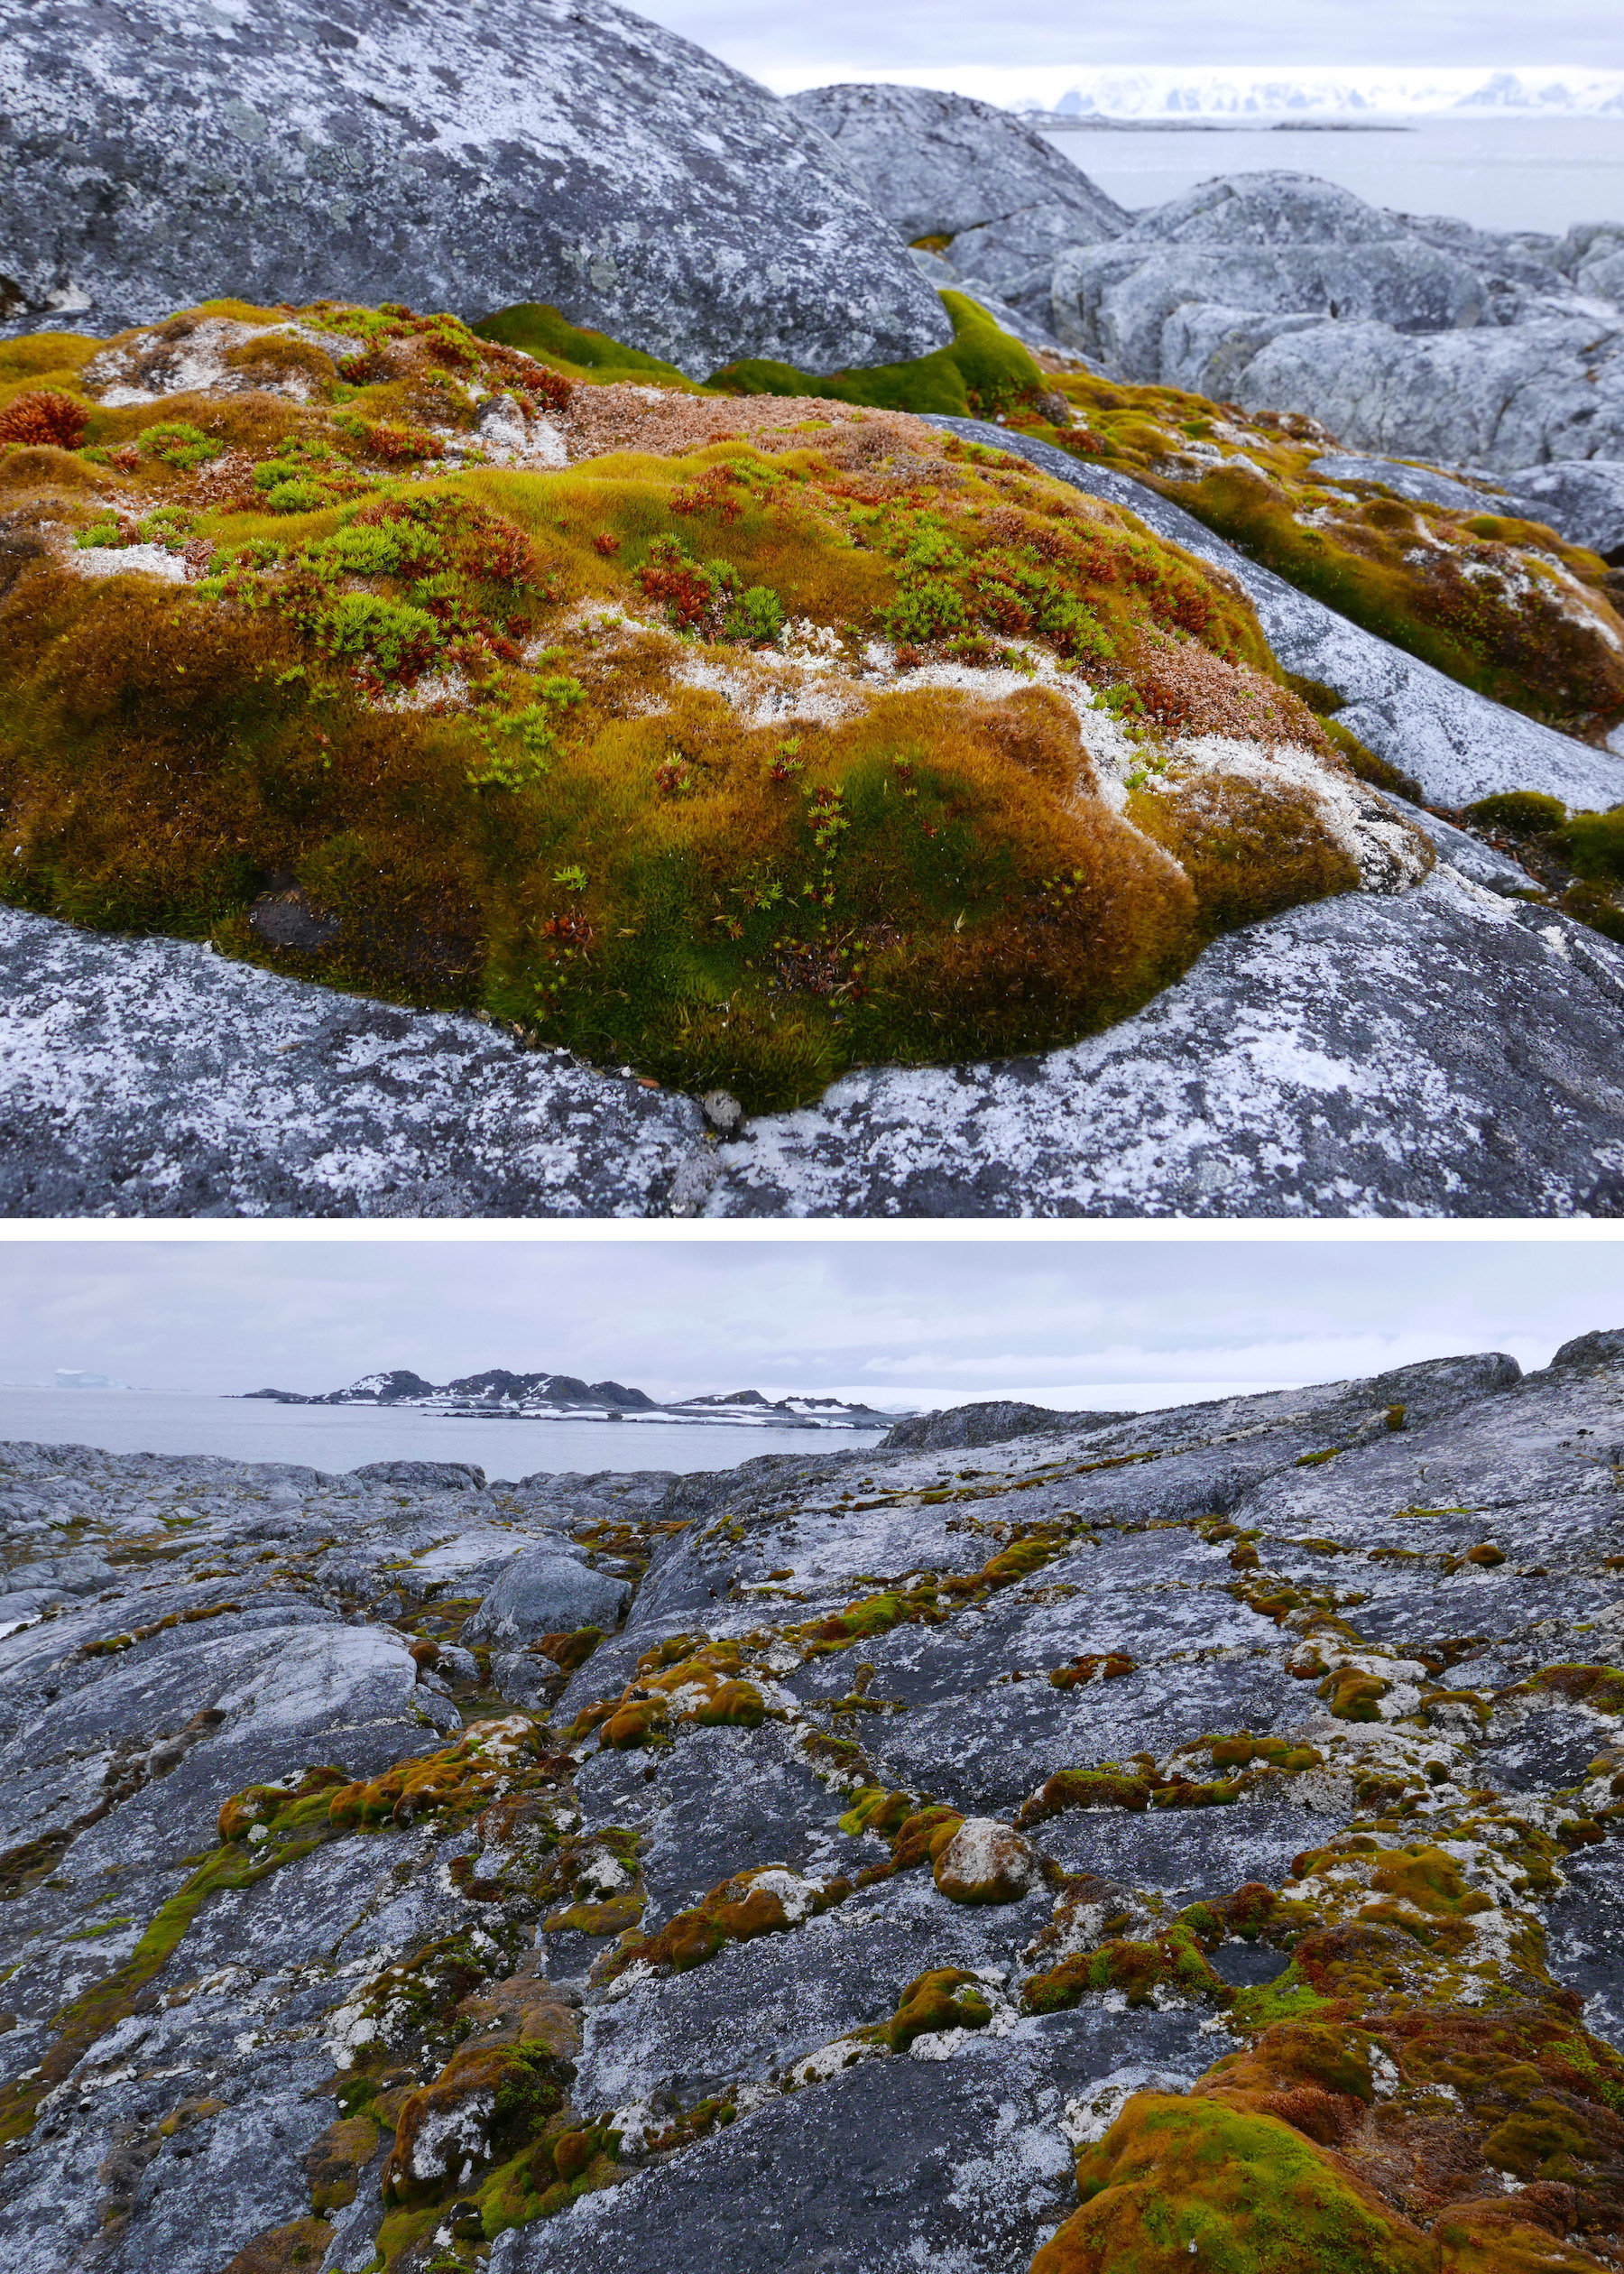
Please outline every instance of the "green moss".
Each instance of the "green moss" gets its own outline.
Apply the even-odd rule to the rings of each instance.
[[[1084,761],[1071,707],[1040,687],[995,701],[900,678],[862,715],[784,735],[690,682],[690,647],[714,647],[706,670],[744,669],[804,623],[851,659],[889,627],[904,646],[984,666],[1040,648],[1133,696],[1149,627],[1160,657],[1192,643],[1246,690],[1286,698],[1252,612],[1196,560],[1037,476],[959,447],[871,493],[850,451],[866,421],[770,452],[728,441],[666,459],[626,452],[549,474],[475,468],[429,481],[397,475],[429,422],[467,425],[474,378],[556,408],[571,381],[451,319],[331,305],[301,312],[312,330],[363,340],[340,406],[250,393],[96,411],[97,448],[117,452],[117,498],[80,495],[95,469],[60,451],[32,475],[37,505],[87,535],[132,521],[209,571],[186,586],[27,570],[1,608],[0,793],[14,833],[0,893],[69,920],[189,937],[318,982],[414,1003],[476,1007],[531,1038],[687,1089],[728,1088],[752,1110],[800,1103],[851,1065],[1006,1056],[1073,1040],[1140,1007],[1226,925],[1350,883],[1344,859],[1284,796],[1213,831],[1179,823],[1182,791],[1125,820],[1075,789]],[[1024,352],[963,310],[953,366],[971,392],[1032,378]],[[250,912],[291,882],[336,927],[320,948],[269,946]],[[253,510],[226,511],[189,451],[252,460]],[[1030,1576],[1057,1549],[1020,1539],[990,1560],[971,1593]],[[677,641],[603,628],[616,609],[665,620]],[[562,334],[505,328],[556,350]]]
[[[480,337],[509,347],[547,362],[574,378],[599,384],[625,381],[692,390],[693,385],[676,366],[589,328],[576,327],[550,304],[521,303],[502,310],[476,322],[469,328]]]
[[[992,2019],[992,2009],[977,1975],[963,1969],[946,1968],[929,1971],[909,1984],[901,1993],[894,2017],[872,2032],[866,2032],[886,2044],[893,2053],[905,2053],[921,2035],[960,2029],[984,2029]]]
[[[951,345],[912,362],[811,376],[780,362],[750,358],[724,366],[712,376],[709,386],[737,394],[807,395],[876,408],[922,413],[991,417],[1041,393],[1049,384],[1024,346],[1001,330],[977,303],[959,293],[946,291],[940,295],[954,328]]]
[[[1157,1988],[1168,1985],[1188,1996],[1205,1998],[1223,2006],[1229,2004],[1235,1994],[1211,1966],[1191,1921],[1182,1917],[1154,1940],[1110,1939],[1092,1951],[1066,1957],[1055,1967],[1025,1982],[1022,2003],[1029,2012],[1042,2014],[1074,2009],[1089,1992],[1122,1991],[1130,2006],[1149,2005]]]
[[[1084,2205],[1034,2258],[1031,2274],[1100,2274],[1100,2269],[1168,2269],[1187,2258],[1230,2274],[1435,2274],[1436,2253],[1426,2235],[1359,2189],[1345,2170],[1290,2126],[1272,2117],[1238,2112],[1214,2101],[1145,2093],[1135,2096],[1101,2143],[1084,2153],[1076,2180]]]

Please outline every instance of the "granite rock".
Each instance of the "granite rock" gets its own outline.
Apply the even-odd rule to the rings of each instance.
[[[831,142],[845,164],[906,241],[939,235],[951,237],[1011,217],[1057,208],[1073,217],[1073,243],[1090,243],[1117,235],[1129,222],[1129,214],[1039,134],[992,104],[937,90],[881,83],[831,85],[786,97],[784,108],[817,138],[814,148]]]
[[[617,1623],[632,1591],[627,1582],[592,1569],[577,1558],[550,1545],[524,1548],[503,1571],[465,1630],[466,1639],[514,1648],[550,1632],[570,1632],[593,1625],[610,1627]]]
[[[14,332],[67,327],[105,333],[153,320],[210,295],[268,304],[333,296],[447,310],[470,319],[521,300],[553,302],[572,320],[669,359],[697,378],[741,356],[780,358],[812,372],[910,358],[946,344],[946,320],[866,197],[762,88],[687,42],[606,0],[458,0],[440,8],[341,0],[302,18],[263,0],[217,9],[204,0],[108,8],[96,0],[11,0],[0,13],[0,208],[5,243],[0,325]]]
[[[1314,313],[1348,321],[1378,320],[1407,334],[1478,326],[1485,311],[1481,281],[1470,264],[1416,238],[1398,220],[1349,192],[1310,175],[1279,171],[1220,178],[1141,215],[1112,244],[1071,249],[1057,263],[1052,284],[1055,327],[1060,337],[1125,379],[1155,383],[1164,378],[1163,330],[1170,316],[1191,302],[1213,302],[1265,315]]]
[[[384,2266],[408,2274],[491,2213],[493,2274],[1024,2274],[1075,2197],[1075,2153],[1153,2091],[1174,2114],[1271,2026],[1263,1985],[1280,1999],[1340,1947],[1407,1955],[1356,2044],[1375,2046],[1379,2152],[1341,2136],[1354,2173],[1392,2216],[1426,2230],[1460,2181],[1514,2214],[1549,2212],[1549,2191],[1484,2168],[1474,2075],[1453,2111],[1412,2049],[1447,2032],[1592,2031],[1586,2057],[1611,2066],[1624,2029],[1616,1767],[1624,1333],[1603,1327],[1527,1376],[1502,1353],[1135,1416],[1057,1416],[1039,1437],[757,1460],[692,1476],[556,1478],[548,1520],[596,1538],[609,1511],[639,1571],[623,1629],[542,1696],[482,1693],[462,1645],[438,1632],[448,1679],[409,1652],[389,1585],[405,1539],[429,1548],[450,1521],[499,1522],[537,1538],[530,1498],[504,1485],[444,1493],[221,1461],[0,1447],[0,1546],[20,1577],[57,1554],[65,1530],[113,1573],[101,1601],[75,1602],[0,1637],[0,2216],[15,2274]],[[419,2209],[384,2223],[392,2146],[415,2135],[413,2108],[456,2108],[456,2077],[528,2063],[525,2124],[497,2147],[470,2110],[457,2168],[427,2160]],[[1564,2264],[1599,2270],[1617,2253],[1614,2164],[1586,2162],[1560,2206],[1573,2214]],[[1372,1922],[1372,1900],[1417,1858],[1453,1905],[1446,1949]],[[770,1709],[752,1726],[705,1720],[710,1660],[740,1665]],[[245,1542],[255,1525],[295,1511],[307,1539],[274,1568]],[[666,1701],[657,1742],[608,1736],[601,1708]],[[1066,1772],[1132,1764],[1143,1789],[1118,1796],[1067,1789]],[[938,1870],[901,1835],[900,1807],[939,1809]],[[1160,1971],[1151,1994],[1104,1986],[1113,1950]],[[1055,1964],[1100,1967],[1100,1985],[1031,1993]],[[1158,1938],[1198,1936],[1204,1957],[1167,1967]],[[409,1622],[420,1636],[464,1626],[465,1603]],[[860,1647],[826,1624],[862,1608]]]

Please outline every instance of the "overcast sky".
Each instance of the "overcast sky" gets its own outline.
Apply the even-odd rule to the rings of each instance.
[[[438,1382],[494,1365],[614,1378],[661,1396],[709,1390],[829,1391],[882,1406],[937,1405],[990,1396],[1029,1397],[1043,1403],[1129,1407],[1360,1375],[1424,1357],[1495,1347],[1542,1365],[1560,1341],[1595,1326],[1624,1326],[1624,1247],[1601,1238],[1564,1243],[1100,1242],[669,1243],[7,1243],[0,1252],[0,1382],[49,1382],[55,1368],[89,1369],[147,1387],[237,1392],[265,1386],[323,1392],[372,1370],[407,1367]]]
[[[826,0],[820,6],[764,7],[756,0],[643,0],[639,11],[774,86],[881,76],[896,69],[978,64],[1181,65],[1583,66],[1606,69],[1624,65],[1624,12],[1615,0],[1553,0],[1536,9],[1527,0],[1323,0],[1309,7],[1296,0],[1140,0],[1136,5],[1068,7],[1035,0],[1010,0],[992,7],[954,0],[892,0],[881,8],[854,0]]]

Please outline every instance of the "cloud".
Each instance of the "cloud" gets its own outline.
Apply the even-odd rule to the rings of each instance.
[[[662,1395],[712,1389],[832,1390],[888,1406],[1017,1395],[1053,1403],[1132,1404],[1367,1374],[1428,1355],[1497,1347],[1537,1365],[1570,1334],[1624,1321],[1619,1245],[1604,1234],[1578,1241],[1335,1241],[942,1240],[900,1235],[881,1241],[444,1241],[7,1243],[6,1303],[0,1309],[0,1381],[48,1380],[54,1368],[82,1367],[149,1387],[238,1392],[265,1385],[324,1391],[374,1368],[409,1367],[438,1382],[494,1365],[613,1376]]]
[[[996,10],[923,0],[895,0],[884,10],[838,0],[815,9],[764,9],[752,0],[647,0],[639,12],[772,84],[800,84],[954,65],[1250,64],[1280,68],[1313,64],[1525,66],[1536,38],[1541,64],[1604,67],[1624,64],[1624,27],[1612,0],[1556,0],[1532,21],[1525,0],[1437,0],[1424,9],[1389,0],[1322,0],[1315,7],[1252,0],[1214,10],[1205,0],[1158,0],[1133,9],[1061,11],[1046,0],[1013,0]]]

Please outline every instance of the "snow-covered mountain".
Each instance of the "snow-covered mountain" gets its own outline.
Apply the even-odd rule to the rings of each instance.
[[[466,1418],[514,1418],[700,1425],[722,1423],[759,1427],[854,1429],[883,1429],[900,1416],[830,1397],[792,1395],[774,1401],[754,1390],[698,1395],[689,1400],[660,1403],[640,1390],[607,1381],[589,1384],[578,1378],[548,1373],[518,1373],[494,1369],[435,1386],[408,1369],[372,1373],[337,1391],[308,1395],[267,1387],[246,1396],[288,1404],[374,1405],[412,1408]]]
[[[971,66],[955,69],[902,69],[883,75],[892,80],[980,97],[1012,110],[1138,121],[1324,119],[1329,123],[1422,116],[1617,115],[1624,118],[1624,71],[1532,64],[1515,68],[1379,69],[1352,66],[1225,69],[1209,66],[1081,67]],[[794,91],[786,80],[776,91]]]

